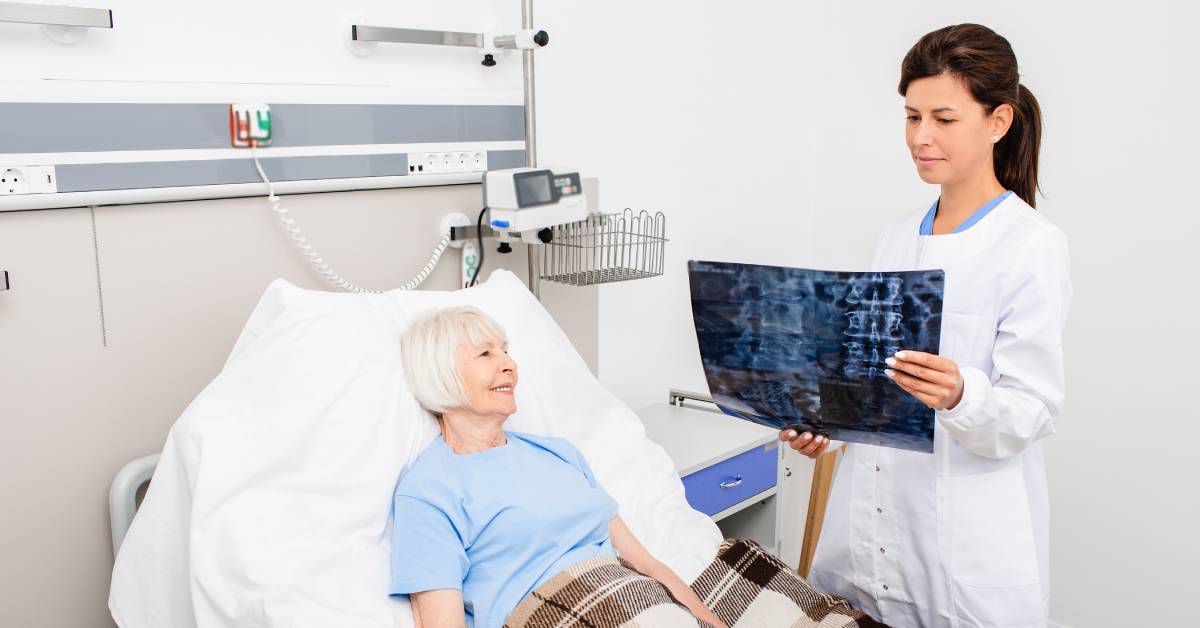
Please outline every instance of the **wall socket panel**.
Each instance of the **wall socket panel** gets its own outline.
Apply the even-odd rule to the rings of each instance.
[[[410,175],[434,174],[472,172],[485,172],[487,168],[487,151],[451,151],[448,152],[408,153],[408,167]]]
[[[37,166],[0,164],[0,196],[35,194],[51,194],[57,192],[57,178],[54,166]]]

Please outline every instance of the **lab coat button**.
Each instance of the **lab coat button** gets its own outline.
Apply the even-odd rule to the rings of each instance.
[[[885,584],[881,587],[885,590],[889,590],[889,589],[888,585]]]
[[[875,466],[875,471],[878,472],[881,470],[879,466]]]
[[[879,507],[877,507],[877,513],[881,514],[883,513],[883,509]]]
[[[886,553],[886,552],[885,548],[882,547],[878,550],[882,553]]]

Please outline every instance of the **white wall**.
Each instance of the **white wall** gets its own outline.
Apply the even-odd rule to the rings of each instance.
[[[320,94],[322,99],[307,102],[394,102],[397,96],[407,100],[425,93],[452,93],[469,100],[471,92],[520,92],[520,55],[514,51],[498,52],[496,68],[481,67],[482,54],[473,49],[384,44],[371,45],[367,56],[356,56],[346,46],[350,23],[359,20],[369,25],[476,32],[519,28],[520,3],[494,0],[456,0],[452,3],[384,0],[352,0],[337,3],[299,2],[242,2],[235,0],[164,2],[153,0],[81,0],[78,5],[112,9],[114,29],[90,29],[82,42],[71,46],[54,43],[34,25],[0,23],[0,79],[34,81],[34,92],[70,100],[106,99],[111,83],[122,82],[117,101],[134,94],[167,101],[210,102],[206,97],[245,99],[257,94],[267,102],[305,101],[293,93]],[[88,80],[86,88],[63,81]],[[72,4],[47,0],[28,0],[42,4]]]
[[[1069,406],[1047,448],[1052,500],[1052,619],[1074,628],[1139,625],[1148,621],[1194,625],[1200,614],[1185,596],[1200,555],[1191,533],[1200,514],[1198,476],[1190,450],[1200,437],[1197,411],[1188,397],[1195,328],[1194,249],[1200,229],[1194,181],[1200,140],[1192,110],[1200,98],[1195,78],[1197,10],[1186,4],[1152,0],[1115,11],[1096,5],[1018,1],[996,4],[952,2],[782,3],[769,1],[669,3],[563,1],[539,5],[537,16],[555,40],[539,57],[540,148],[543,161],[575,164],[604,180],[607,207],[629,205],[668,212],[670,244],[666,277],[601,289],[601,379],[634,406],[661,401],[668,386],[705,390],[688,303],[685,262],[689,257],[848,269],[866,265],[878,228],[890,217],[933,201],[937,190],[920,182],[904,151],[901,100],[895,92],[901,56],[924,33],[953,22],[980,21],[1009,38],[1019,56],[1024,80],[1043,104],[1045,119],[1040,210],[1065,229],[1071,239],[1075,301],[1066,336]]]

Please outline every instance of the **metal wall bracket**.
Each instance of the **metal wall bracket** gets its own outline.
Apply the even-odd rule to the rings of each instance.
[[[68,26],[113,29],[112,10],[102,9],[34,4],[11,2],[0,2],[0,22],[36,24],[51,26]]]
[[[697,401],[716,405],[710,396],[705,394],[677,389],[669,389],[669,404],[681,407],[685,401]]]
[[[549,35],[543,30],[534,31],[530,26],[532,19],[529,8],[523,10],[523,30],[511,35],[495,35],[491,33],[479,33],[387,27],[352,23],[350,27],[351,50],[356,54],[366,54],[362,46],[374,43],[394,43],[469,47],[479,49],[485,54],[482,63],[485,67],[494,67],[496,63],[495,54],[498,49],[519,49],[526,52],[549,45]]]
[[[474,224],[467,226],[455,226],[450,229],[451,238],[451,242],[464,241],[476,240],[479,232]],[[495,237],[499,234],[488,225],[484,223],[483,230],[483,238],[489,238]],[[513,235],[519,239],[519,234],[513,234]]]
[[[5,291],[10,289],[9,276],[8,271],[0,271],[0,291]]]
[[[484,47],[484,35],[480,33],[459,32],[386,27],[354,24],[351,28],[351,39],[355,41],[459,46],[479,48]]]
[[[544,47],[549,44],[549,35],[543,30],[525,30],[516,34],[492,36],[489,42],[489,34],[482,33],[446,31],[388,27],[358,24],[351,24],[351,40],[361,42],[374,42],[456,46],[480,48],[494,47],[500,49],[532,49]]]

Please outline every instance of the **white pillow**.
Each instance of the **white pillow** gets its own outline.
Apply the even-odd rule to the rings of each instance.
[[[398,338],[407,322],[423,310],[470,303],[491,314],[506,330],[522,376],[517,392],[518,412],[505,424],[506,429],[567,438],[582,451],[601,483],[620,505],[620,514],[650,551],[690,582],[714,556],[722,536],[709,518],[689,508],[673,464],[662,449],[647,438],[638,417],[597,382],[556,323],[513,274],[497,270],[483,286],[454,292],[397,291],[381,295],[355,295],[303,290],[280,280],[270,286],[247,324],[222,372],[196,399],[170,431],[153,483],[117,557],[110,596],[112,615],[123,628],[207,626],[370,627],[413,625],[407,603],[389,599],[390,505],[396,478],[438,433],[435,421],[417,406],[402,377]]]

